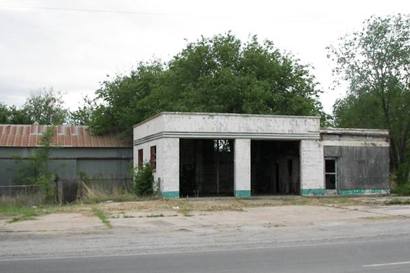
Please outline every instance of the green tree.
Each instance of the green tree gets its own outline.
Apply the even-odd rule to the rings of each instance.
[[[163,111],[191,111],[214,112],[275,114],[314,115],[322,114],[321,107],[318,97],[320,92],[315,79],[307,66],[303,65],[291,55],[282,53],[269,41],[259,42],[256,36],[244,43],[228,32],[227,34],[207,38],[203,37],[194,43],[190,43],[178,54],[165,64],[156,61],[138,64],[137,68],[128,75],[115,77],[112,81],[105,81],[100,89],[96,91],[97,97],[101,102],[92,113],[89,124],[95,133],[119,132],[131,136],[133,125],[154,114]]]
[[[78,107],[77,110],[70,112],[69,117],[70,115],[69,120],[71,124],[82,125],[86,125],[90,123],[92,115],[95,110],[97,106],[95,100],[91,99],[90,98],[86,96],[83,100],[83,105]]]
[[[100,103],[96,104],[90,117],[88,125],[89,125],[95,134],[102,134],[110,132],[121,133],[130,136],[132,133],[132,125],[156,113],[156,109],[162,108],[155,105],[155,96],[159,96],[161,84],[164,77],[163,65],[158,62],[150,63],[139,63],[136,69],[126,76],[117,76],[111,81],[104,81],[100,89],[96,90],[97,99]],[[163,97],[160,102],[170,99],[169,97]],[[147,96],[155,92],[155,94],[148,99]]]
[[[26,109],[20,109],[13,105],[9,107],[9,114],[8,123],[11,124],[31,124],[33,123],[31,118],[29,114],[24,110]]]
[[[391,161],[393,170],[409,170],[410,130],[410,17],[399,14],[385,17],[372,17],[365,22],[362,30],[341,38],[337,46],[329,48],[329,56],[336,64],[335,72],[341,80],[346,80],[349,84],[348,96],[336,103],[334,110],[336,125],[355,127],[372,127],[389,129],[391,138]],[[408,171],[397,173],[401,182],[408,180]]]
[[[64,106],[64,102],[62,98],[62,93],[56,92],[51,88],[48,89],[42,89],[28,98],[23,106],[22,110],[26,115],[30,117],[31,123],[37,122],[40,124],[48,124],[57,125],[61,124],[65,122],[68,116],[68,110]]]
[[[22,109],[19,109],[15,106],[8,106],[0,103],[0,124],[30,124],[31,122],[30,116]]]
[[[0,103],[0,124],[7,124],[9,120],[10,113],[8,107],[5,105]]]
[[[16,174],[15,181],[13,181],[17,184],[30,185],[37,185],[44,196],[44,202],[56,202],[55,181],[56,175],[49,171],[49,155],[52,142],[54,135],[55,128],[53,126],[49,126],[44,132],[41,137],[39,145],[32,153],[29,159],[23,159],[17,158],[18,170]]]

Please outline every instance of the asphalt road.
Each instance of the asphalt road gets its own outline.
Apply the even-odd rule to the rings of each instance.
[[[296,272],[334,273],[341,272],[367,272],[406,273],[410,272],[410,237],[398,238],[400,237],[369,240],[338,241],[330,243],[313,243],[309,245],[298,245],[276,247],[237,249],[227,249],[192,252],[185,252],[175,253],[118,255],[98,256],[63,257],[41,258],[17,258],[0,260],[0,273],[19,273],[37,272],[42,273],[74,273],[135,272],[152,273],[173,272],[177,273],[192,272],[204,273],[233,272],[237,273],[248,272],[254,273],[275,272],[285,273]]]

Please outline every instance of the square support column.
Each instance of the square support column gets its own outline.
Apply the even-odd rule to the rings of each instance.
[[[323,147],[319,140],[301,140],[300,147],[300,170],[301,190],[300,188],[301,195],[310,196],[320,196],[326,194],[324,179],[324,160]]]
[[[157,179],[159,180],[161,193],[163,197],[168,199],[179,198],[179,190],[180,186],[179,184],[180,176],[179,172],[180,156],[180,151],[179,138],[165,138],[160,140],[158,149],[157,154]]]
[[[234,144],[235,142],[234,153],[234,189],[235,197],[242,198],[251,197],[251,139],[235,139]]]

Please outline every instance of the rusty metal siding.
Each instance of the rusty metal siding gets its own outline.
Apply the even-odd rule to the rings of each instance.
[[[92,135],[88,128],[85,126],[63,125],[53,126],[54,135],[52,139],[52,146],[65,147],[90,147],[95,148],[100,147],[132,147],[131,139],[126,140],[114,135],[106,135],[100,136]],[[0,147],[35,147],[39,146],[42,134],[46,131],[49,126],[45,125],[38,125],[35,124],[31,125],[0,125]]]
[[[337,162],[337,189],[340,190],[363,189],[389,189],[389,148],[385,147],[357,146],[359,147],[335,146],[324,146],[324,157],[336,158]]]

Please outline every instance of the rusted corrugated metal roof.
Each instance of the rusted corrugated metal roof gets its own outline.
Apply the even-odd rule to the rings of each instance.
[[[132,144],[117,136],[111,135],[98,136],[92,135],[86,126],[66,125],[53,126],[54,133],[52,141],[52,146],[65,147],[90,147],[94,148],[103,147],[132,147]],[[10,125],[0,124],[0,147],[38,147],[43,134],[49,126],[47,125],[39,125],[35,124],[31,125]]]

